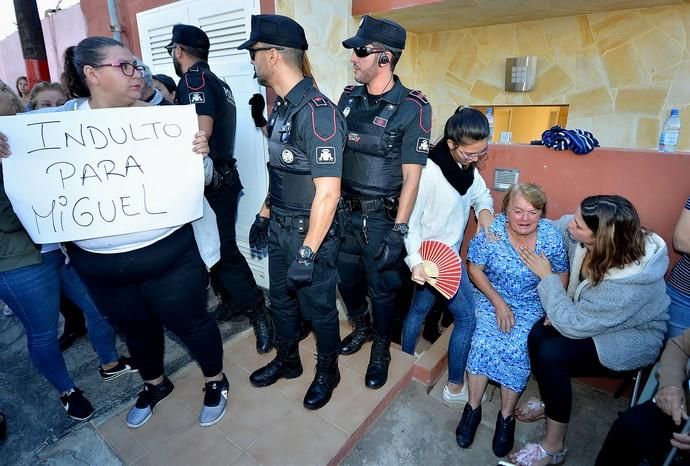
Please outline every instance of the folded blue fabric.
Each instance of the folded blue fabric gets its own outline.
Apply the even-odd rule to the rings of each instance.
[[[578,129],[568,130],[557,125],[543,132],[542,137],[542,144],[547,147],[560,151],[570,149],[575,153],[581,155],[587,154],[592,151],[595,147],[599,147],[599,142],[591,132]]]

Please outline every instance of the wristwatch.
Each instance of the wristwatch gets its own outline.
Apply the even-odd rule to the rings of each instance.
[[[397,223],[393,226],[392,230],[398,232],[403,236],[407,235],[409,231],[409,226],[405,223]]]
[[[312,261],[314,257],[314,253],[310,247],[305,245],[304,245],[299,249],[298,254],[298,256],[303,260],[308,261]]]

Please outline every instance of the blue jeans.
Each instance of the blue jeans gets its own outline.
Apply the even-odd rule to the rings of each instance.
[[[467,274],[465,265],[463,262],[460,286],[456,295],[446,303],[454,319],[454,327],[450,338],[448,352],[448,360],[449,382],[456,384],[464,383],[464,373],[471,345],[472,336],[476,325],[475,306],[472,287]],[[412,304],[403,324],[402,349],[405,353],[413,354],[416,343],[423,321],[433,306],[436,300],[436,292],[429,284],[422,286],[416,286]]]
[[[690,296],[679,291],[672,285],[668,282],[667,287],[667,295],[670,297],[671,301],[669,308],[670,319],[668,323],[668,328],[666,337],[669,339],[682,334],[686,329],[690,328]]]
[[[102,365],[117,361],[118,355],[115,346],[115,337],[113,329],[96,308],[85,287],[77,275],[73,267],[64,263],[65,258],[61,251],[57,250],[42,255],[42,263],[0,273],[0,298],[8,304],[25,328],[29,355],[36,369],[60,392],[68,391],[75,386],[67,370],[57,339],[60,292],[62,286],[64,294],[76,304],[86,315],[89,337],[96,350]]]

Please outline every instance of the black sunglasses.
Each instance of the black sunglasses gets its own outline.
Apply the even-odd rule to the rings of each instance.
[[[255,48],[249,48],[247,49],[249,53],[250,57],[252,61],[255,59],[256,52],[261,51],[265,51],[273,49],[278,50],[276,51],[284,50],[284,48],[282,47],[259,47]]]
[[[365,46],[361,46],[363,47],[357,47],[353,49],[353,51],[356,56],[361,58],[366,57],[372,54],[377,53],[385,52],[386,50],[382,48],[377,48]]]

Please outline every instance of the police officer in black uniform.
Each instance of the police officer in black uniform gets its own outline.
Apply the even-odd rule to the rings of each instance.
[[[415,202],[422,169],[427,159],[431,126],[431,105],[421,92],[405,88],[393,71],[405,46],[406,32],[400,25],[391,21],[364,16],[355,37],[343,41],[343,47],[353,50],[351,57],[355,80],[362,85],[346,87],[337,104],[347,119],[348,135],[343,164],[342,190],[343,202],[341,212],[345,229],[338,262],[340,280],[339,289],[354,325],[353,333],[343,340],[340,354],[351,354],[359,350],[365,341],[374,338],[365,380],[366,386],[375,389],[384,385],[387,378],[396,305],[396,292],[402,285],[404,238],[408,231],[407,223]],[[368,315],[367,293],[370,299],[373,317],[373,332]]]
[[[254,329],[257,352],[264,353],[270,351],[273,341],[273,329],[265,304],[263,292],[259,289],[246,260],[239,250],[236,241],[235,225],[239,196],[242,186],[233,156],[236,125],[236,107],[231,90],[225,82],[212,73],[207,62],[210,43],[207,35],[201,29],[190,25],[178,24],[173,27],[171,42],[166,48],[172,57],[176,73],[181,77],[178,87],[176,101],[181,104],[196,104],[200,130],[204,130],[209,138],[210,156],[214,164],[214,181],[205,189],[205,196],[216,214],[221,242],[221,259],[211,270],[214,285],[224,287],[226,293],[238,308],[246,313]]]
[[[303,55],[308,47],[303,28],[292,19],[277,15],[253,15],[250,39],[237,48],[248,50],[260,84],[272,88],[278,96],[268,121],[267,132],[269,143],[269,194],[250,232],[250,245],[259,249],[269,246],[270,292],[276,336],[277,355],[273,361],[251,374],[249,382],[258,387],[271,385],[281,378],[294,378],[303,374],[298,345],[302,319],[310,321],[316,337],[317,357],[316,374],[304,398],[303,406],[308,409],[318,409],[327,403],[340,378],[337,362],[340,347],[338,312],[336,307],[337,257],[339,240],[334,219],[340,194],[341,173],[346,131],[344,118],[334,103],[324,96],[302,72]]]

